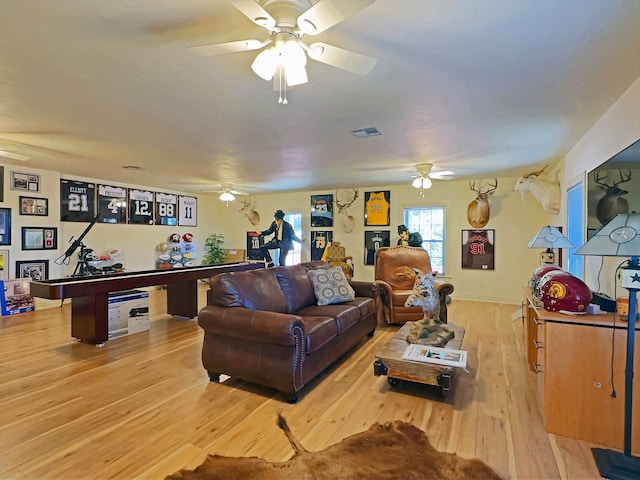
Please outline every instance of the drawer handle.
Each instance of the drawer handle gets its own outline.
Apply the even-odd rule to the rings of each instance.
[[[540,349],[544,348],[544,346],[542,342],[535,340],[534,341],[534,345],[536,349]]]
[[[543,371],[543,370],[539,364],[535,363],[533,364],[534,372],[537,373],[542,373]]]

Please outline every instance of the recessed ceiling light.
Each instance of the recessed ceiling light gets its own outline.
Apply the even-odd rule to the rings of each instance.
[[[351,132],[355,137],[361,138],[380,135],[383,134],[375,127],[370,127],[366,128],[353,130]]]

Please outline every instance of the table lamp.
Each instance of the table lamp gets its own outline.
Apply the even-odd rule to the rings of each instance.
[[[632,423],[633,377],[635,326],[637,317],[636,296],[640,286],[640,213],[619,214],[603,227],[587,242],[574,253],[578,255],[613,256],[630,257],[627,265],[621,268],[621,286],[629,291],[629,310],[628,315],[625,378],[624,427],[624,449],[622,453],[607,449],[593,448],[592,453],[601,476],[613,480],[638,479],[640,474],[640,457],[631,456]]]
[[[555,255],[552,248],[573,248],[573,246],[565,236],[559,231],[557,227],[545,226],[540,229],[527,245],[528,248],[546,248],[546,251],[541,254],[541,259],[542,263],[553,264],[556,262]]]

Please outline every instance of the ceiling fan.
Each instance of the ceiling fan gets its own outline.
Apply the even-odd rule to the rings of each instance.
[[[420,189],[421,196],[424,196],[424,190],[430,188],[432,185],[431,179],[440,180],[449,180],[453,178],[455,172],[446,170],[438,171],[432,171],[433,164],[429,163],[416,164],[416,169],[417,173],[412,182],[412,186]]]
[[[249,39],[213,44],[188,47],[200,56],[211,56],[230,53],[262,49],[252,64],[253,71],[262,78],[269,81],[279,82],[281,92],[285,86],[285,98],[280,97],[279,102],[286,104],[286,88],[308,82],[306,70],[307,56],[312,59],[363,76],[368,74],[377,63],[376,59],[321,42],[315,42],[308,45],[302,41],[304,35],[317,35],[372,4],[376,0],[319,0],[313,6],[310,0],[232,0],[232,4],[254,23],[266,29],[270,36],[265,40]]]
[[[219,192],[220,194],[219,199],[227,204],[226,205],[227,207],[230,201],[231,202],[235,200],[236,196],[246,196],[251,195],[247,192],[235,190],[232,185],[224,183],[220,185],[220,189],[210,191],[215,192]]]

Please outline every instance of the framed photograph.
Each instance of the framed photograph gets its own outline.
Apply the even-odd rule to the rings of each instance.
[[[311,195],[311,227],[333,227],[333,194],[328,194],[326,195]]]
[[[11,245],[11,208],[0,208],[0,245]]]
[[[20,214],[23,215],[48,216],[48,199],[35,197],[19,196]]]
[[[364,213],[365,226],[390,226],[390,190],[385,191],[371,192],[365,192],[364,203],[365,212]]]
[[[57,227],[22,227],[22,250],[57,250]]]
[[[0,280],[8,280],[10,277],[10,269],[9,256],[10,250],[0,250]]]
[[[11,171],[11,190],[20,190],[34,192],[40,192],[40,175],[28,173],[23,173]]]
[[[491,229],[487,230],[462,230],[462,269],[494,270],[494,258],[495,236],[495,230]]]
[[[4,280],[0,281],[0,306],[3,316],[33,311],[35,306],[33,298],[30,294],[30,286],[31,278],[18,279]]]
[[[36,281],[48,279],[49,273],[49,260],[32,260],[28,261],[16,261],[16,278],[29,278]]]

